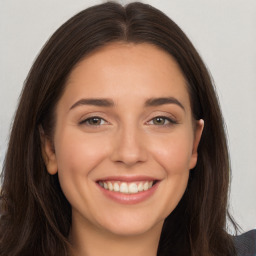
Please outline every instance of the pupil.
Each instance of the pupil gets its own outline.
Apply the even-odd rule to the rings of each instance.
[[[155,123],[158,124],[163,124],[164,123],[164,119],[160,117],[159,117],[155,119]]]
[[[91,124],[95,124],[93,125],[98,124],[100,123],[100,119],[98,118],[92,118],[91,120]]]

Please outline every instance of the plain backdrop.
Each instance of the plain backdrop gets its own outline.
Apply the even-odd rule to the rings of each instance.
[[[230,207],[234,217],[245,231],[256,227],[256,170],[255,166],[256,152],[256,113],[256,0],[249,0],[145,0],[144,3],[148,3],[162,10],[180,26],[192,41],[210,70],[216,85],[227,128],[232,167],[232,179]],[[106,1],[72,0],[0,0],[0,168],[2,165],[7,145],[11,122],[15,111],[24,80],[33,62],[44,43],[59,26],[76,13],[89,6]],[[119,1],[119,3],[125,4],[132,1]]]

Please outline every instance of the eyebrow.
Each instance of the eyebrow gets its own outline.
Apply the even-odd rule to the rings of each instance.
[[[110,107],[114,106],[114,102],[113,101],[108,99],[103,99],[97,98],[95,99],[82,99],[78,101],[71,106],[70,110],[78,106],[85,105],[91,105],[103,107]]]
[[[70,108],[70,110],[73,109],[78,106],[86,105],[90,105],[102,107],[112,107],[115,105],[113,100],[109,99],[95,98],[89,98],[87,99],[82,99],[73,104]],[[180,101],[173,97],[162,97],[158,98],[150,98],[146,100],[145,105],[147,107],[155,106],[159,106],[167,104],[175,104],[182,108],[184,111],[185,109],[185,108],[181,103]]]
[[[160,98],[152,98],[148,99],[145,103],[145,106],[149,106],[147,107],[154,106],[158,106],[168,104],[175,104],[182,108],[184,111],[185,109],[185,108],[179,100],[173,97],[162,97]]]

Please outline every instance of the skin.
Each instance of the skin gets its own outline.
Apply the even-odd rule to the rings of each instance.
[[[57,105],[56,112],[56,124],[54,136],[52,141],[42,136],[43,154],[49,174],[58,174],[62,189],[72,207],[72,225],[70,235],[70,241],[73,246],[71,250],[74,255],[149,255],[156,255],[157,248],[164,219],[174,210],[183,195],[187,185],[189,174],[189,170],[195,167],[197,160],[197,149],[203,128],[203,120],[195,121],[192,117],[190,102],[185,80],[178,65],[172,57],[163,51],[149,44],[128,44],[119,42],[108,45],[89,55],[76,66],[71,73],[64,92]],[[119,203],[105,196],[99,187],[96,181],[108,176],[133,177],[139,175],[147,176],[158,180],[158,187],[150,197],[143,201],[132,205]],[[99,106],[84,104],[76,104],[80,99],[101,98],[113,101],[114,106]],[[174,97],[182,106],[172,103],[151,106],[145,106],[145,102],[150,98]],[[96,125],[89,119],[95,116],[103,119],[96,119]],[[160,116],[165,118],[155,119]]]

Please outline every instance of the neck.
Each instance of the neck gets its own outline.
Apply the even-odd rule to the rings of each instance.
[[[72,247],[70,250],[70,256],[93,256],[97,255],[112,256],[132,256],[139,256],[143,255],[148,256],[156,256],[163,223],[156,224],[153,228],[141,234],[131,235],[123,235],[115,234],[100,228],[96,228],[88,222],[86,226],[77,225],[73,221],[70,236],[70,240]]]

